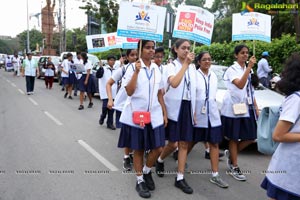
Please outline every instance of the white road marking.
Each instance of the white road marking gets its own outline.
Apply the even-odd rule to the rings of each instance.
[[[18,87],[13,83],[10,84],[14,87]]]
[[[105,158],[102,156],[95,150],[85,142],[82,140],[78,140],[78,143],[83,147],[90,153],[95,157],[103,164],[112,171],[118,171],[118,168],[111,163]]]
[[[38,103],[36,101],[29,97],[28,99],[36,106],[38,106]]]
[[[5,80],[9,83],[11,83],[11,81],[7,79]]]
[[[20,89],[18,89],[19,92],[24,95],[25,93]]]
[[[56,123],[56,124],[60,126],[64,124],[61,122],[48,112],[46,111],[43,112],[47,115],[45,116],[47,116]]]

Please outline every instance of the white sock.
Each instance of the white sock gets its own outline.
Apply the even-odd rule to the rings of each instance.
[[[160,155],[159,158],[156,160],[160,163],[163,163],[164,161],[165,160],[161,159]]]
[[[207,148],[204,150],[208,153],[211,151],[209,150],[211,149]]]
[[[218,172],[212,172],[212,176],[215,177],[219,175]]]
[[[137,176],[137,180],[138,184],[141,184],[139,183],[144,182],[143,175],[139,175],[141,176]]]
[[[183,180],[184,179],[184,175],[181,173],[177,173],[177,181]]]
[[[146,166],[145,164],[143,168],[143,173],[145,174],[149,174],[151,170],[152,169]]]
[[[129,158],[129,155],[124,155],[124,159]]]

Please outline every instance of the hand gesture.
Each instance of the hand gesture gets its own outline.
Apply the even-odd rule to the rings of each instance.
[[[141,67],[141,61],[139,60],[138,59],[135,63],[135,71],[138,73],[140,71]]]
[[[255,56],[251,56],[253,57],[250,57],[248,65],[248,67],[251,67],[252,68],[256,62],[256,60]]]
[[[195,57],[195,54],[191,52],[189,52],[186,57],[185,62],[188,62],[186,63],[190,64],[194,61]]]

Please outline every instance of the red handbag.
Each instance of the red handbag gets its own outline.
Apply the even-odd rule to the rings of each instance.
[[[145,127],[145,124],[149,124],[151,121],[151,117],[150,112],[144,111],[134,111],[133,114],[133,123],[138,125],[142,127]]]

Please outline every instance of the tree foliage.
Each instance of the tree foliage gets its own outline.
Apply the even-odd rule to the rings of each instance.
[[[43,44],[43,34],[39,31],[35,29],[31,29],[29,32],[30,42],[30,51],[34,51],[36,48],[37,43],[41,48]],[[17,36],[19,39],[20,48],[22,49],[26,49],[27,43],[27,31],[23,31],[23,32],[17,35]]]
[[[91,15],[93,15],[95,18],[100,20],[100,31],[104,29],[107,33],[114,32],[117,30],[118,17],[119,5],[116,1],[112,0],[82,0],[83,3],[87,3],[85,5],[80,7],[81,9],[85,10],[86,14]],[[101,26],[105,26],[103,27],[101,27]]]
[[[255,46],[255,55],[258,61],[260,58],[263,51],[268,51],[270,55],[269,63],[272,67],[275,72],[280,73],[282,70],[283,64],[288,57],[294,52],[300,52],[300,45],[296,41],[295,37],[289,34],[285,34],[278,38],[273,39],[271,43],[268,43],[260,41],[255,41],[255,45],[252,41],[241,42],[243,41],[237,41],[226,43],[228,42],[220,43],[214,43],[210,46],[199,46],[195,48],[195,53],[198,54],[203,51],[208,51],[213,58],[214,62],[221,65],[228,66],[232,65],[234,58],[234,48],[239,44],[246,44],[249,48],[250,56],[253,55],[254,49]]]

